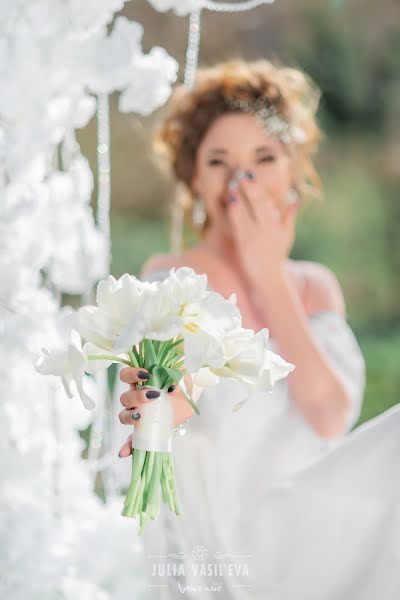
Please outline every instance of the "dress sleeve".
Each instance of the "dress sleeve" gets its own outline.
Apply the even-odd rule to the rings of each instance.
[[[365,360],[360,347],[354,334],[346,319],[334,311],[322,310],[308,316],[309,322],[317,340],[321,344],[340,375],[352,401],[352,406],[347,425],[347,432],[353,427],[359,418],[365,390],[366,380],[366,369]]]

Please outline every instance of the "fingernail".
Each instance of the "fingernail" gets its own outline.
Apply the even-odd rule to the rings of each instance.
[[[146,392],[146,397],[149,399],[154,399],[160,396],[160,392],[155,390],[150,390]]]
[[[235,180],[231,180],[228,185],[228,188],[232,191],[237,189],[238,187],[238,182]]]
[[[170,386],[167,391],[169,392],[167,393],[170,393],[174,391],[176,387],[176,385],[174,384]]]
[[[255,173],[251,171],[246,171],[246,176],[248,180],[254,180],[255,178]]]
[[[141,416],[139,412],[133,412],[132,414],[131,412],[131,417],[133,420],[137,420],[141,418]]]
[[[121,459],[122,457],[121,452],[119,452],[118,455]]]
[[[231,203],[235,203],[237,201],[237,197],[235,195],[231,194],[229,194],[228,201]]]
[[[137,374],[140,379],[146,380],[150,378],[150,374],[146,371],[141,370],[140,372],[139,370]]]

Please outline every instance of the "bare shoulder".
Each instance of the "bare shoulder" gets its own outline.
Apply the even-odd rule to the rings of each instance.
[[[321,310],[330,310],[338,313],[345,318],[346,310],[345,301],[342,289],[337,277],[331,269],[325,265],[316,262],[299,260],[290,262],[293,269],[303,280],[303,284],[305,292],[304,297],[305,308],[308,314],[312,314]]]
[[[141,268],[140,275],[141,277],[151,272],[164,269],[169,269],[175,266],[171,263],[173,262],[172,257],[174,255],[162,254],[157,254],[149,257],[144,263]]]
[[[156,254],[148,258],[144,263],[141,269],[140,276],[143,276],[151,272],[159,270],[168,270],[172,268],[178,268],[184,266],[192,266],[193,261],[192,252],[190,249],[179,254],[177,253],[172,253]]]

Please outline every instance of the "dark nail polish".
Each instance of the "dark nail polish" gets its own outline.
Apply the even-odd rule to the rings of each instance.
[[[131,412],[131,417],[133,420],[137,420],[141,418],[141,416],[139,412],[133,412],[132,414]]]
[[[251,171],[246,171],[246,176],[248,180],[254,180],[255,178],[255,174]]]
[[[137,374],[140,379],[146,380],[150,378],[150,374],[146,371],[141,370],[140,372],[139,370]]]
[[[174,384],[170,386],[167,391],[169,392],[167,393],[170,393],[174,391],[176,387],[176,385]]]
[[[230,203],[233,203],[237,201],[236,195],[235,197],[233,194],[230,194],[228,199]]]
[[[146,397],[149,399],[154,399],[160,396],[160,392],[155,390],[150,390],[146,392]]]

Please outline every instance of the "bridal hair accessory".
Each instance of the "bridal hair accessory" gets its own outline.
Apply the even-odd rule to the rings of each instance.
[[[293,142],[303,144],[307,138],[306,134],[302,128],[289,122],[280,115],[275,106],[269,103],[267,99],[261,96],[254,100],[236,99],[225,95],[225,100],[228,106],[234,110],[240,110],[255,115],[261,122],[263,126],[270,134],[278,137],[283,143],[288,144]]]

